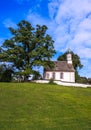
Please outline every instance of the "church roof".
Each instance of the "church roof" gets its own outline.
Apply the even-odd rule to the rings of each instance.
[[[75,71],[73,65],[72,64],[68,64],[67,61],[53,61],[54,63],[54,67],[52,68],[48,67],[43,70],[48,71],[59,71],[70,72],[74,72]]]

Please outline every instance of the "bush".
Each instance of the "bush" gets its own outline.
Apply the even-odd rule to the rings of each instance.
[[[12,76],[13,72],[12,67],[8,66],[4,64],[1,64],[0,67],[0,82],[10,82],[12,80]]]
[[[53,85],[57,83],[54,83],[54,79],[52,77],[49,81],[49,84],[53,84]]]

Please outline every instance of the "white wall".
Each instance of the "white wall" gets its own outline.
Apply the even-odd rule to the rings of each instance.
[[[63,72],[63,79],[60,79],[60,73],[62,72],[55,72],[55,79],[53,80],[59,80],[67,82],[75,82],[75,72]],[[47,72],[49,71],[45,72],[49,74],[49,79],[53,78],[52,75],[53,77],[53,72]],[[46,73],[45,75],[45,79],[48,79]]]

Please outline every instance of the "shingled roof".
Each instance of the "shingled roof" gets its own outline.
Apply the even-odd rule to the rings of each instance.
[[[73,65],[72,64],[68,64],[67,61],[53,61],[54,63],[54,67],[52,68],[48,67],[43,70],[48,71],[59,71],[70,72],[74,72],[75,71]]]

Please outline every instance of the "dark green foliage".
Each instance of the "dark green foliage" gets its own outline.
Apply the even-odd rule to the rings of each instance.
[[[54,80],[52,77],[49,81],[50,85],[51,84],[55,81]]]
[[[54,79],[52,77],[49,81],[49,84],[54,85],[56,85],[56,83],[54,83]]]
[[[88,79],[86,77],[82,77],[77,73],[79,72],[75,71],[75,78],[77,83],[81,83],[86,84],[88,83]]]
[[[80,74],[79,76],[78,71],[75,71],[75,81],[79,83],[80,83]]]
[[[39,72],[35,71],[34,70],[33,76],[33,80],[43,79],[42,78],[42,77]]]
[[[13,69],[10,67],[4,64],[0,65],[0,82],[10,82],[12,79]]]
[[[85,84],[89,83],[87,78],[85,77],[80,77],[78,81],[79,82]]]
[[[88,78],[88,83],[91,84],[91,78]]]
[[[47,34],[46,35],[47,27],[45,25],[41,26],[40,25],[36,25],[36,28],[33,28],[31,24],[27,21],[23,20],[21,22],[17,24],[17,28],[16,29],[12,28],[9,28],[10,31],[12,35],[12,38],[5,40],[1,49],[0,50],[0,57],[1,61],[10,62],[19,70],[17,71],[23,74],[25,78],[24,79],[26,80],[28,76],[28,75],[33,73],[33,66],[44,66],[44,67],[48,65],[48,61],[50,61],[50,60],[55,53],[55,51],[53,45],[54,42],[51,37]]]

